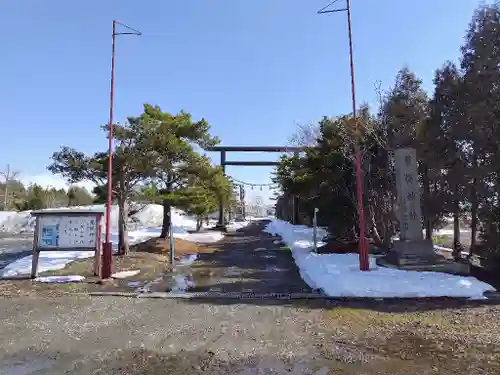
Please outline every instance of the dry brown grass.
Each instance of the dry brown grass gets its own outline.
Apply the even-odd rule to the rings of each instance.
[[[342,307],[325,311],[323,326],[326,332],[330,333],[331,341],[326,347],[347,344],[357,348],[367,356],[375,356],[363,370],[365,374],[385,373],[389,374],[410,373],[430,373],[453,374],[466,370],[464,373],[497,373],[500,366],[500,342],[497,333],[500,327],[497,317],[499,310],[498,306],[485,306],[442,309],[414,311],[410,304],[407,312],[381,312],[370,309]]]
[[[132,250],[136,252],[142,252],[165,255],[169,255],[170,251],[170,241],[167,239],[158,238],[154,238],[145,242],[132,246]],[[182,256],[190,254],[201,253],[209,253],[215,251],[215,248],[211,247],[208,245],[201,244],[176,238],[174,240],[174,251],[176,257]]]

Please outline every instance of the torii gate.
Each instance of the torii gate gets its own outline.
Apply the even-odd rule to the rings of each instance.
[[[226,170],[226,166],[275,166],[280,163],[276,161],[226,161],[226,152],[271,152],[278,153],[291,152],[298,153],[304,150],[305,147],[274,146],[214,146],[206,148],[206,151],[220,152],[220,164],[225,175]],[[224,206],[223,202],[220,202],[219,207],[219,220],[217,226],[225,229],[224,214]]]

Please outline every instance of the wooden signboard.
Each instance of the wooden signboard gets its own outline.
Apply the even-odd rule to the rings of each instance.
[[[31,212],[36,218],[35,231],[34,236],[31,278],[36,278],[38,271],[38,267],[40,252],[45,251],[94,251],[95,255],[94,266],[94,274],[99,276],[100,264],[100,258],[102,250],[101,228],[101,224],[104,213],[99,211],[76,209],[64,209],[60,210],[44,210]]]

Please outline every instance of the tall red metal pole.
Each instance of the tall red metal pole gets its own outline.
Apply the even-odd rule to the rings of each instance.
[[[111,208],[113,188],[112,187],[112,174],[113,162],[112,158],[113,152],[113,119],[114,97],[114,81],[115,59],[116,26],[116,20],[113,21],[112,44],[111,78],[110,89],[110,101],[108,145],[108,173],[106,211],[106,218],[105,241],[103,245],[103,259],[101,273],[101,278],[106,279],[111,277],[112,259],[111,227]]]
[[[350,0],[346,0],[348,24],[348,32],[349,46],[350,62],[351,82],[353,118],[355,122],[356,137],[355,146],[355,169],[356,173],[357,195],[359,218],[359,248],[360,270],[365,271],[369,270],[368,248],[365,233],[365,216],[363,202],[363,178],[361,161],[360,138],[356,113],[356,105],[355,86],[353,54],[352,37],[351,23]]]

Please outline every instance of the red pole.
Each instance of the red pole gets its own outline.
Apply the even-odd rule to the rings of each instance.
[[[350,0],[346,0],[347,4],[348,30],[350,61],[351,82],[353,118],[355,122],[356,133],[355,150],[355,166],[357,190],[357,197],[359,216],[359,256],[360,270],[365,271],[369,270],[368,250],[365,235],[365,216],[363,204],[363,179],[361,162],[360,138],[356,113],[356,106],[355,87],[353,55],[352,36],[351,23]]]
[[[108,148],[108,176],[107,189],[108,189],[106,205],[106,218],[105,241],[103,245],[103,257],[101,277],[103,279],[111,278],[112,258],[111,227],[111,208],[113,188],[112,187],[112,173],[113,163],[112,159],[113,149],[113,118],[114,96],[114,81],[115,59],[116,26],[116,20],[113,21],[112,44],[111,80],[110,87],[110,100],[109,123]]]

